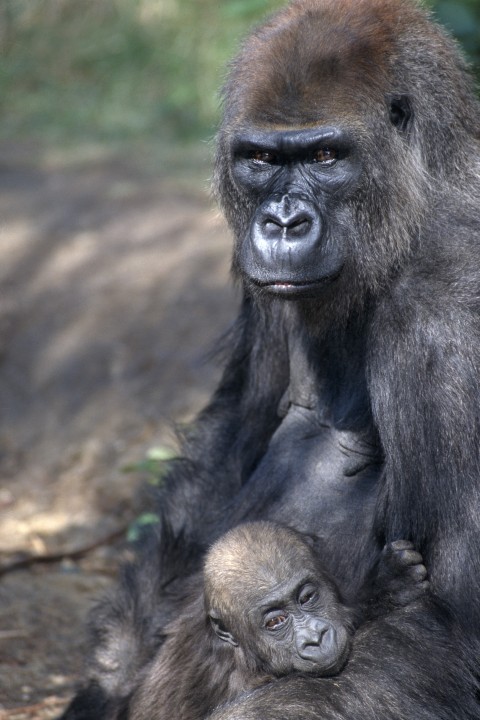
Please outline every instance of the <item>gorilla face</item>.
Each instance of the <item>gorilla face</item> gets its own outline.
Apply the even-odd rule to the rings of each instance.
[[[350,653],[350,634],[347,611],[338,601],[336,595],[318,574],[316,575],[288,579],[288,583],[274,587],[270,596],[259,603],[255,617],[256,623],[252,617],[250,632],[250,637],[256,637],[256,652],[274,675],[283,675],[296,671],[325,676],[339,673]]]
[[[325,676],[339,672],[349,656],[353,632],[352,611],[341,602],[335,583],[322,567],[307,538],[285,527],[267,522],[256,522],[239,526],[220,538],[208,555],[205,566],[205,598],[207,610],[214,631],[221,640],[241,649],[257,672],[281,677],[294,671]]]
[[[286,297],[314,296],[319,294],[341,274],[347,254],[345,231],[346,202],[356,188],[362,171],[359,151],[352,134],[338,127],[321,127],[313,129],[261,131],[253,130],[235,135],[231,146],[233,179],[240,192],[247,194],[252,211],[237,250],[237,261],[241,271],[248,281],[270,293]]]

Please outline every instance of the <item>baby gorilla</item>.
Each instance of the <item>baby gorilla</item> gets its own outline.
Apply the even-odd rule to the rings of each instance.
[[[306,540],[291,530],[268,523],[242,525],[224,536],[212,549],[207,558],[204,571],[206,609],[216,635],[222,640],[241,650],[242,662],[258,674],[280,676],[296,671],[321,675],[331,675],[340,671],[349,655],[355,620],[354,612],[341,603],[336,586],[320,564],[318,558]]]
[[[219,539],[207,555],[203,572],[194,578],[188,594],[189,599],[177,618],[166,628],[166,639],[157,655],[147,668],[139,689],[132,699],[128,716],[131,720],[202,720],[217,706],[234,699],[241,693],[293,672],[329,676],[339,673],[349,657],[354,631],[363,621],[409,604],[425,593],[428,584],[421,556],[408,541],[398,541],[385,547],[365,602],[360,601],[354,609],[343,604],[334,581],[322,566],[316,542],[291,529],[269,522],[255,522],[238,526]]]

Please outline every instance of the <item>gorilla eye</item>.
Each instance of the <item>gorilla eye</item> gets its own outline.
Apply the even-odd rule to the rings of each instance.
[[[312,160],[313,162],[322,164],[326,165],[330,165],[334,163],[337,159],[338,153],[335,149],[327,147],[316,149],[313,155]]]
[[[273,152],[257,149],[252,151],[249,156],[250,159],[254,161],[259,163],[263,163],[272,164],[276,162],[276,157]]]
[[[269,630],[275,630],[282,626],[286,621],[288,617],[284,614],[279,614],[269,618],[265,623],[265,627]]]
[[[298,601],[300,605],[306,605],[316,597],[316,591],[312,588],[305,588],[299,593]]]

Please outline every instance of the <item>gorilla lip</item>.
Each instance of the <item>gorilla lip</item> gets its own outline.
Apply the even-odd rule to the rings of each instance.
[[[338,277],[339,273],[337,274],[308,282],[281,281],[257,282],[256,284],[262,288],[278,295],[302,295],[305,293],[318,292],[324,287],[332,282]]]
[[[309,283],[303,283],[281,282],[276,282],[265,285],[276,290],[291,292],[289,291],[294,291],[298,289],[303,289],[315,286],[320,283],[315,282]]]

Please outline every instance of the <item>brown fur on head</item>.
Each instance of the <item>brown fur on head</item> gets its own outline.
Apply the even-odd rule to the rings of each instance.
[[[294,0],[287,7],[276,14],[248,38],[232,67],[232,73],[226,87],[226,123],[241,126],[245,124],[289,126],[326,123],[344,118],[348,122],[365,119],[377,113],[388,93],[412,93],[416,98],[416,110],[424,118],[442,117],[444,126],[454,122],[459,129],[466,124],[473,101],[472,84],[465,76],[465,66],[453,41],[437,26],[431,23],[425,10],[414,0]]]
[[[233,83],[240,83],[240,90],[236,98],[239,106],[235,121],[242,125],[243,118],[258,125],[274,123],[281,125],[326,122],[337,119],[339,113],[353,115],[357,106],[359,110],[373,91],[386,88],[388,68],[393,46],[392,7],[395,3],[366,3],[362,0],[354,2],[344,0],[304,1],[292,3],[252,36],[246,43],[240,58],[241,79],[234,70]]]
[[[237,619],[275,586],[290,579],[300,567],[318,568],[314,554],[303,538],[294,530],[266,521],[259,521],[238,526],[221,537],[211,548],[206,558],[204,568],[204,587],[206,612],[215,611],[225,621],[233,617]]]

